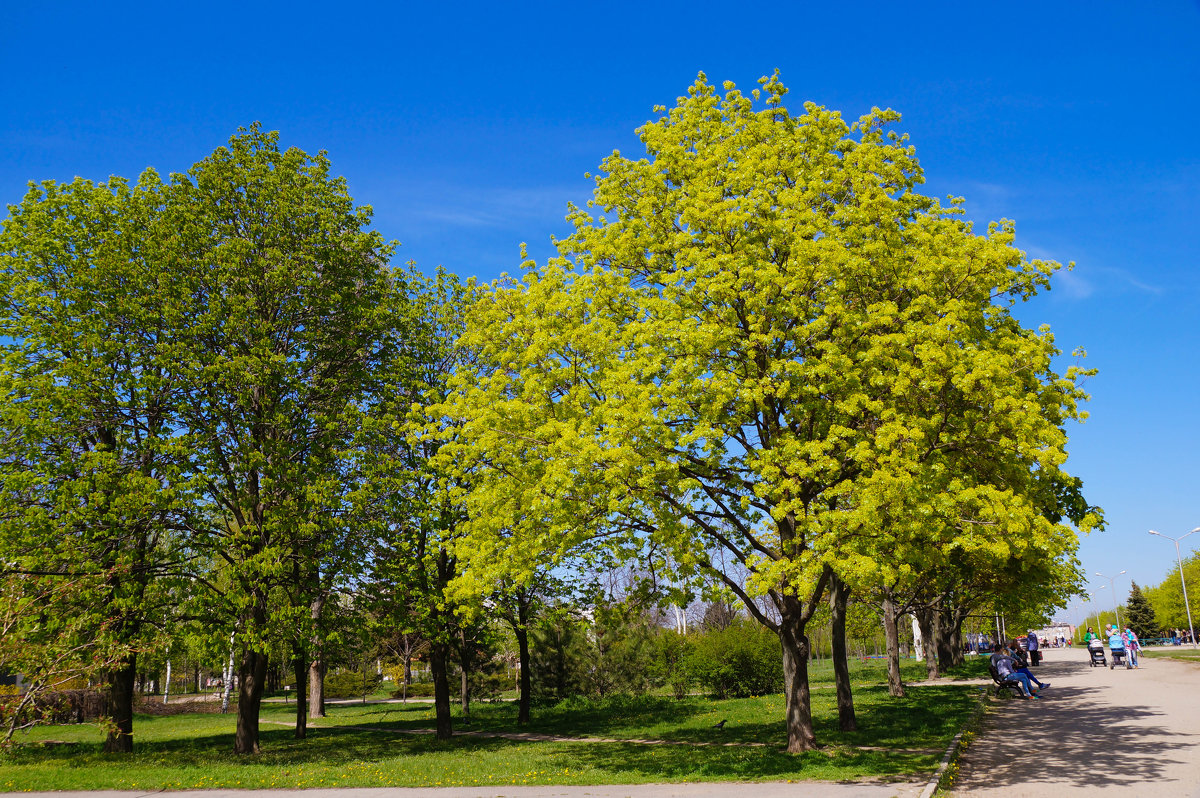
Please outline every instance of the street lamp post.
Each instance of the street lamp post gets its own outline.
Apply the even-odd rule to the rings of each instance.
[[[1200,527],[1197,527],[1177,538],[1173,538],[1153,530],[1149,530],[1150,534],[1163,537],[1174,542],[1177,554],[1177,561],[1178,563],[1189,627],[1189,631],[1193,647],[1196,648],[1197,644],[1194,627],[1192,620],[1182,565],[1179,542],[1193,533],[1200,532]]]
[[[1119,603],[1115,591],[1115,580],[1117,576],[1125,574],[1127,570],[1122,570],[1117,575],[1110,577],[1096,571],[1096,575],[1110,580],[1110,586],[1112,590],[1114,601],[1114,610],[1116,615],[1118,631],[1123,628],[1121,622],[1119,612]]]

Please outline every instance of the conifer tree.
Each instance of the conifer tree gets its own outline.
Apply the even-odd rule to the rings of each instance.
[[[1135,581],[1131,588],[1127,605],[1126,618],[1128,625],[1139,638],[1143,638],[1154,635],[1158,630],[1158,625],[1155,619],[1154,611],[1148,599]]]

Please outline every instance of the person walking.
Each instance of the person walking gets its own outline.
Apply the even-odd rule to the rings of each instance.
[[[1126,627],[1123,637],[1125,638],[1127,655],[1132,667],[1138,668],[1138,653],[1141,648],[1139,639],[1130,627]]]
[[[1128,670],[1131,666],[1127,657],[1127,650],[1121,630],[1114,625],[1107,628],[1109,635],[1108,645],[1113,658],[1113,662],[1110,668],[1115,667],[1121,658],[1125,660],[1125,666]]]
[[[1039,641],[1037,636],[1033,630],[1028,630],[1027,643],[1030,659],[1030,663],[1035,666],[1040,664],[1041,655],[1038,650],[1039,645]]]

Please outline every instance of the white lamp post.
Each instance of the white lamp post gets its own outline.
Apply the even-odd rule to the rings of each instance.
[[[1083,610],[1083,616],[1086,620],[1087,608],[1085,602],[1078,602],[1073,606],[1073,611],[1076,628],[1080,627],[1080,610]]]
[[[1115,589],[1115,578],[1126,573],[1126,570],[1122,570],[1117,575],[1110,577],[1096,571],[1096,575],[1110,580],[1110,586],[1112,590],[1115,605],[1114,610],[1116,614],[1117,621],[1118,633],[1123,628],[1121,622],[1119,612],[1119,603],[1116,596]]]
[[[1177,558],[1188,620],[1190,637],[1191,637],[1193,648],[1197,647],[1197,644],[1194,627],[1192,620],[1182,565],[1179,543],[1179,541],[1196,532],[1200,532],[1200,527],[1197,527],[1177,538],[1173,538],[1153,530],[1149,530],[1150,534],[1163,537],[1174,542],[1177,554]]]
[[[1096,630],[1096,634],[1098,635],[1099,624],[1100,616],[1096,605],[1095,596],[1095,591],[1084,594],[1088,597],[1091,604],[1093,614],[1095,614],[1097,619]]]

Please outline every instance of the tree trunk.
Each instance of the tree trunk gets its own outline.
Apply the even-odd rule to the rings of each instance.
[[[915,613],[921,633],[927,671],[927,679],[940,679],[935,640],[935,611],[928,607],[923,607],[916,610]]]
[[[460,670],[460,693],[461,709],[465,720],[469,720],[470,706],[470,695],[469,674],[472,663],[472,653],[469,646],[465,628],[460,628],[459,634],[460,638],[459,660]]]
[[[936,612],[936,644],[940,672],[944,672],[961,663],[961,652],[957,650],[954,643],[953,634],[955,626],[954,617],[955,613],[944,605],[948,602],[943,601],[943,606]]]
[[[324,653],[324,641],[320,638],[319,623],[325,601],[324,597],[318,597],[311,602],[310,609],[310,618],[314,632],[311,641],[311,660],[309,664],[308,680],[309,686],[309,718],[315,718],[326,717],[325,700],[323,682],[327,668]]]
[[[519,624],[516,631],[519,653],[519,675],[520,679],[518,713],[518,725],[527,725],[530,721],[531,685],[531,672],[527,625],[528,615],[527,607],[523,604],[518,607],[519,619]]]
[[[235,635],[231,634],[230,643],[230,650],[227,662],[224,668],[223,675],[221,709],[221,713],[228,713],[229,700],[233,678],[233,668],[234,652],[233,648],[234,636]]]
[[[107,753],[133,753],[133,704],[136,673],[136,653],[130,653],[117,668],[107,672],[108,702],[108,710],[111,724],[103,749]]]
[[[318,651],[309,665],[308,672],[309,698],[309,718],[316,718],[326,717],[323,682],[327,668],[325,661],[319,657]]]
[[[889,589],[885,591],[882,607],[885,632],[887,655],[887,674],[889,695],[896,697],[902,697],[906,696],[900,669],[900,648],[898,626],[898,618],[892,591]]]
[[[953,665],[960,665],[964,664],[965,656],[962,633],[963,626],[970,613],[969,608],[956,608],[953,615],[953,621],[950,640],[952,649],[954,653],[953,660]]]
[[[451,739],[452,733],[452,724],[450,708],[450,700],[447,671],[449,648],[445,643],[437,642],[430,645],[430,668],[434,686],[434,690],[436,721],[436,739],[445,741]]]
[[[247,647],[239,664],[239,701],[237,709],[237,723],[234,752],[240,754],[259,753],[259,717],[261,701],[264,691],[269,662],[267,653],[254,651]]]
[[[832,658],[835,677],[836,691],[840,730],[844,732],[853,731],[857,729],[847,656],[846,638],[846,616],[849,593],[849,587],[835,575],[831,580],[830,604],[832,621],[831,628]]]
[[[788,740],[787,753],[802,753],[816,748],[816,741],[812,723],[808,671],[809,641],[805,633],[805,625],[797,598],[784,597],[785,608],[781,618],[779,630],[783,660],[785,700],[786,707],[785,714]]]
[[[297,644],[295,648],[294,667],[297,705],[296,710],[295,739],[305,739],[307,730],[308,700],[307,684],[309,676],[309,667],[303,645]]]

